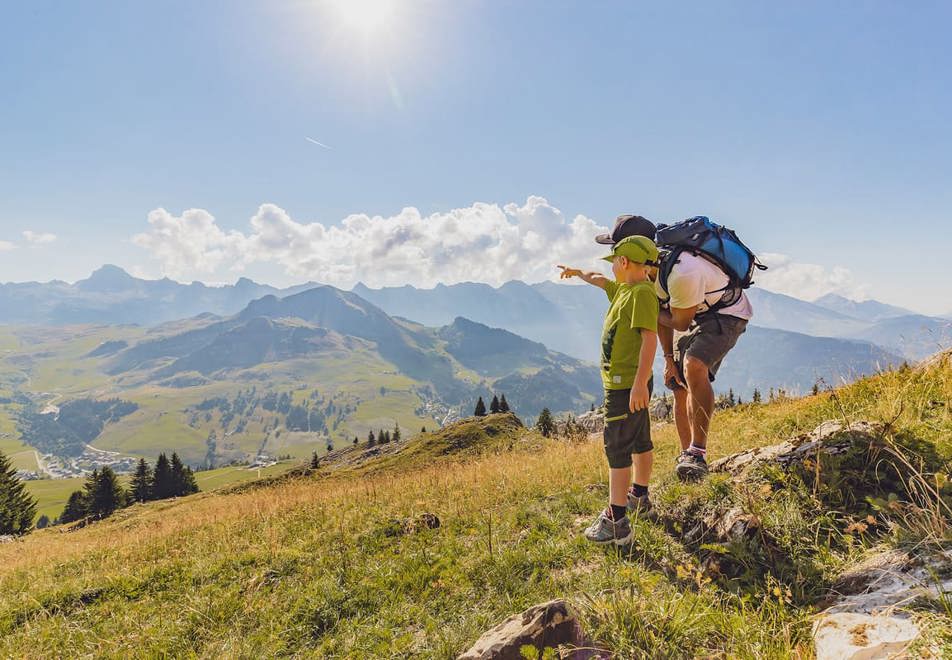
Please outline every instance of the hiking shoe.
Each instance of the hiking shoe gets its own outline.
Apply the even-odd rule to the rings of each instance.
[[[637,517],[650,519],[654,517],[654,513],[652,509],[652,505],[648,495],[637,496],[629,489],[627,496],[627,510],[629,514],[633,514]]]
[[[613,521],[603,510],[596,519],[584,532],[585,538],[597,544],[606,544],[613,543],[620,546],[628,544],[633,539],[633,532],[627,516],[618,521]]]
[[[694,481],[702,479],[708,472],[708,467],[704,458],[689,451],[683,451],[680,456],[676,468],[676,472],[679,478],[683,481]]]

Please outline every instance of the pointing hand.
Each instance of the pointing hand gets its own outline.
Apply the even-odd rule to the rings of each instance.
[[[572,277],[581,277],[582,271],[578,269],[572,268],[562,265],[558,265],[558,269],[559,268],[563,269],[560,275],[560,279],[568,279]]]

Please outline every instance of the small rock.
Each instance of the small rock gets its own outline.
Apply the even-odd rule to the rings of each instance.
[[[521,613],[513,616],[483,634],[470,649],[459,656],[457,660],[522,660],[521,648],[527,645],[535,647],[540,653],[546,648],[556,648],[562,645],[582,647],[592,647],[586,640],[575,615],[564,600],[559,599],[533,606]],[[598,657],[593,651],[574,651],[562,656],[576,660]]]
[[[435,514],[429,513],[424,513],[406,521],[404,526],[407,533],[411,533],[426,529],[438,529],[441,525],[441,521]]]
[[[911,620],[891,616],[850,613],[821,614],[814,627],[814,638],[817,660],[871,660],[903,657],[902,652],[919,636],[919,628]]]

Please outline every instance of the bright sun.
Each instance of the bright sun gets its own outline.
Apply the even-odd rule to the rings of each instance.
[[[344,26],[351,30],[370,36],[378,32],[389,23],[393,15],[395,6],[397,0],[330,0],[329,5],[339,17]]]

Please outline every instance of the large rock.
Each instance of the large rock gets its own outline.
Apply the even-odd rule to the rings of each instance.
[[[813,432],[796,437],[779,444],[751,449],[714,461],[710,466],[711,472],[728,472],[737,476],[744,476],[753,468],[769,462],[785,467],[789,467],[794,464],[801,464],[808,459],[815,460],[818,455],[836,456],[844,454],[859,445],[864,445],[867,450],[880,442],[883,434],[883,426],[860,420],[848,425],[838,421],[827,421],[818,426]]]
[[[576,420],[579,426],[581,426],[587,433],[601,433],[604,428],[604,413],[599,409],[587,412],[579,416]]]
[[[457,658],[460,660],[522,660],[523,656],[519,650],[524,646],[532,646],[541,653],[545,648],[557,648],[562,645],[573,647],[591,646],[586,641],[576,617],[567,603],[563,600],[555,600],[533,606],[521,613],[513,616],[483,634],[471,648]],[[577,660],[596,657],[592,651],[571,651],[561,657]]]
[[[904,652],[919,635],[919,628],[911,620],[892,616],[840,612],[842,613],[824,613],[819,616],[814,627],[814,637],[817,660],[863,660],[892,659],[906,657]]]

